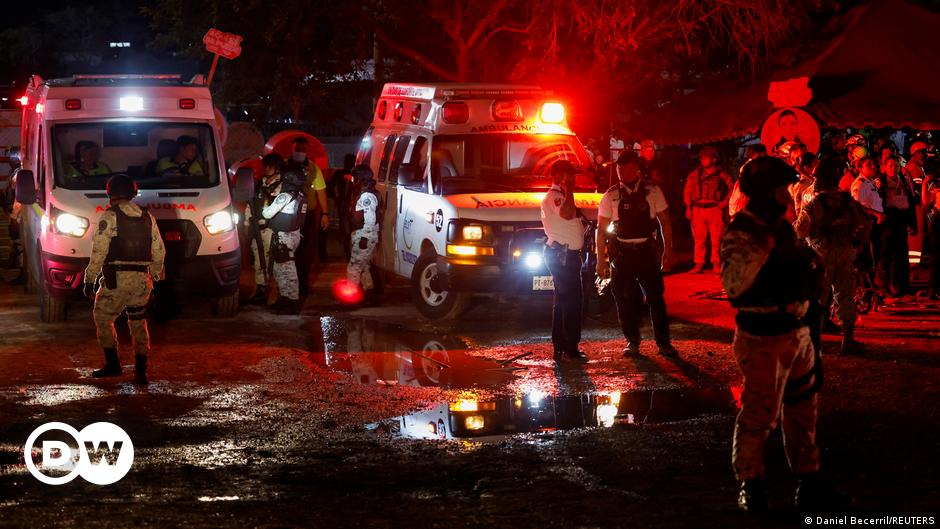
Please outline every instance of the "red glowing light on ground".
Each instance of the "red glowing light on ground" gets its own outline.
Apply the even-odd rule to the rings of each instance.
[[[341,303],[351,305],[359,303],[363,300],[364,295],[361,287],[357,284],[347,279],[339,279],[333,283],[332,289],[334,297]]]

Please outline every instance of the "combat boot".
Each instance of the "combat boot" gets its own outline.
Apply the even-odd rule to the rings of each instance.
[[[139,385],[145,386],[148,384],[147,371],[147,355],[135,355],[135,383]]]
[[[821,477],[819,471],[800,474],[795,496],[796,507],[802,512],[832,512],[843,511],[854,506],[853,498],[837,490],[827,481]]]
[[[855,340],[854,335],[854,324],[843,324],[842,331],[843,337],[840,349],[840,354],[847,355],[857,355],[864,352],[862,343]]]
[[[737,503],[739,510],[752,514],[761,515],[769,513],[769,506],[763,482],[760,478],[756,478],[742,482],[738,497]]]
[[[258,285],[254,294],[249,298],[245,302],[246,305],[261,305],[266,304],[267,300],[267,287],[264,285]]]
[[[700,274],[704,272],[704,264],[702,263],[698,263],[700,264],[695,264],[693,268],[689,271],[689,273],[694,274]]]
[[[119,359],[117,348],[105,348],[104,351],[105,359],[105,363],[103,367],[92,372],[92,376],[95,378],[112,377],[120,375],[122,371]]]
[[[279,305],[276,311],[277,314],[288,315],[299,315],[303,306],[299,299],[290,299],[282,298],[278,300]]]

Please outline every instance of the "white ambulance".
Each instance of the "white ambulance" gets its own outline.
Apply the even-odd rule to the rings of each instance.
[[[579,140],[568,127],[563,104],[538,87],[482,84],[385,84],[372,123],[362,141],[356,160],[373,168],[384,212],[380,243],[373,261],[378,268],[411,279],[414,299],[421,314],[433,319],[459,316],[474,293],[515,294],[552,291],[551,275],[541,260],[545,238],[540,218],[540,202],[551,185],[548,169],[557,160],[567,160],[580,167],[590,168],[590,160]],[[577,204],[588,219],[595,222],[599,196],[593,174],[587,170],[578,176]],[[586,273],[593,273],[593,267],[585,266]],[[594,229],[587,228],[589,240]]]
[[[209,90],[203,83],[188,83],[173,75],[76,76],[48,81],[33,75],[28,86],[22,124],[21,167],[16,176],[16,197],[22,208],[21,225],[24,248],[24,274],[28,289],[39,289],[41,320],[49,322],[65,320],[68,300],[80,292],[99,217],[109,205],[104,186],[113,173],[126,173],[137,182],[140,191],[134,202],[149,209],[157,221],[167,249],[165,287],[214,297],[218,315],[232,315],[237,309],[241,257],[229,185],[225,173],[215,113]]]

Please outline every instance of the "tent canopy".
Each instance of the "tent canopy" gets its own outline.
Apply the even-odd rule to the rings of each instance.
[[[940,27],[940,14],[901,0],[873,0],[849,11],[845,16],[844,29],[816,53],[797,67],[776,72],[768,78],[746,84],[720,83],[700,89],[654,112],[632,120],[626,127],[627,135],[667,143],[702,143],[735,137],[758,130],[764,121],[775,109],[767,97],[771,82],[808,77],[813,100],[804,108],[814,114],[822,125],[841,127],[853,126],[896,127],[910,126],[919,129],[940,129],[940,54],[935,51],[935,39]]]

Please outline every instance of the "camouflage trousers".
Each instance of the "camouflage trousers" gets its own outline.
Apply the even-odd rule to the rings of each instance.
[[[269,229],[262,229],[261,234],[262,244],[266,262],[271,268],[280,295],[286,299],[295,300],[299,299],[299,284],[297,270],[294,262],[295,252],[300,243],[301,235],[299,230],[288,232],[277,232],[277,244],[281,246],[284,253],[280,256],[276,252],[269,252],[274,231]],[[266,285],[265,276],[266,271],[261,266],[257,245],[253,239],[252,245],[255,273],[255,281],[257,285]]]
[[[373,230],[360,229],[354,231],[351,235],[351,256],[347,268],[347,276],[348,280],[361,286],[363,290],[371,290],[374,286],[373,280],[370,270],[370,264],[378,239],[378,230]]]
[[[720,262],[718,255],[718,250],[724,225],[724,208],[719,207],[703,208],[693,206],[693,214],[691,222],[691,226],[694,243],[694,261],[695,265],[703,264],[708,260],[717,268]],[[706,258],[706,241],[710,235],[711,240],[710,244],[711,250],[710,260]]]
[[[146,318],[149,299],[152,288],[152,281],[148,273],[131,271],[118,271],[117,276],[117,288],[109,289],[100,280],[100,287],[96,295],[93,312],[98,342],[103,349],[117,348],[117,343],[113,321],[126,310],[131,337],[136,355],[147,355],[149,351],[149,335]]]
[[[840,322],[844,324],[854,324],[857,318],[857,311],[855,302],[856,284],[856,270],[855,266],[857,251],[849,245],[821,248],[819,252],[822,258],[826,272],[827,284],[831,285],[833,296]]]
[[[791,469],[798,474],[819,470],[819,452],[815,442],[817,415],[817,392],[791,403],[788,398],[797,395],[813,385],[814,353],[808,328],[802,327],[787,334],[772,336],[758,336],[736,329],[733,342],[733,352],[744,377],[744,387],[741,396],[741,408],[736,421],[733,444],[732,465],[738,481],[743,481],[761,477],[764,471],[763,453],[766,440],[781,418],[785,449]]]

